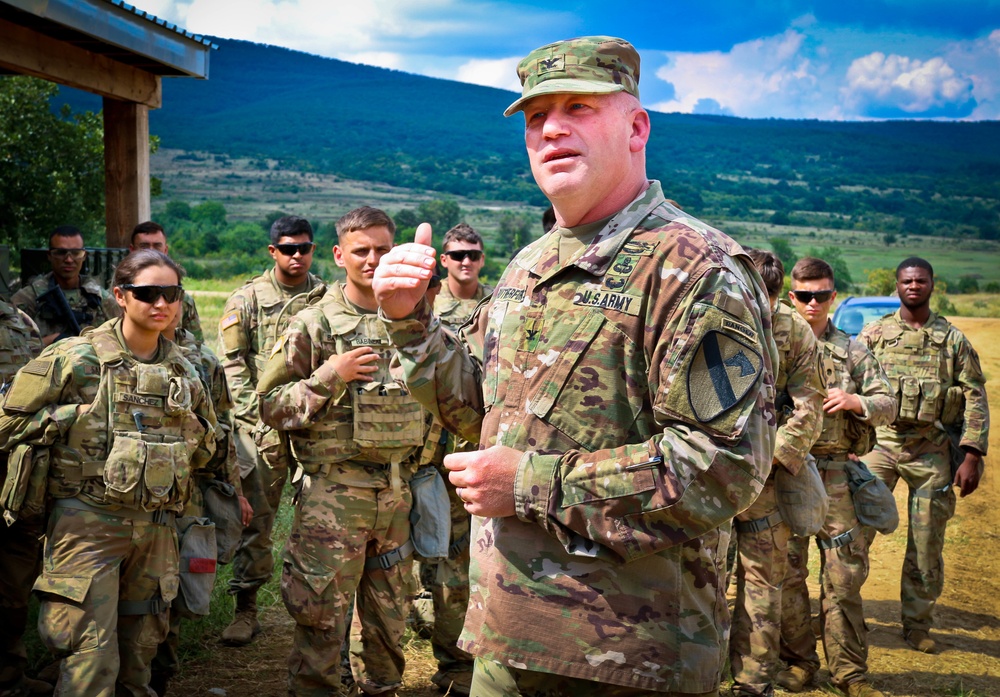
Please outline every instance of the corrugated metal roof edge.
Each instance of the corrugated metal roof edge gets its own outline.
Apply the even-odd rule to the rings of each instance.
[[[185,29],[127,3],[122,0],[105,0],[107,3],[131,13],[139,17],[202,45],[209,46],[212,50],[216,50],[220,47],[210,40],[205,38],[200,35],[193,34]]]

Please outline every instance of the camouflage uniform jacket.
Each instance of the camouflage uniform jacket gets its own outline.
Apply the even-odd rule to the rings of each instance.
[[[49,494],[56,498],[79,497],[90,505],[132,509],[181,511],[190,496],[190,476],[201,471],[214,456],[216,416],[197,371],[176,344],[161,338],[155,363],[141,363],[125,347],[119,318],[77,336],[51,345],[19,372],[5,398],[0,423],[0,450],[24,444],[49,448]]]
[[[190,292],[185,292],[182,299],[182,316],[178,326],[191,334],[194,340],[200,343],[204,342],[204,336],[194,298]]]
[[[232,484],[238,493],[242,493],[241,479],[236,463],[235,439],[233,435],[234,424],[232,398],[220,360],[208,346],[197,340],[192,332],[178,327],[175,333],[175,341],[198,371],[209,398],[215,410],[217,420],[216,437],[216,454],[206,468],[206,474],[212,477]]]
[[[455,332],[470,319],[477,305],[492,292],[492,288],[480,282],[475,296],[469,299],[456,298],[451,292],[446,277],[442,283],[441,289],[434,303],[434,312],[442,323]]]
[[[18,370],[22,367],[43,349],[38,328],[27,314],[4,301],[0,299],[0,380],[2,384],[0,395],[4,393]]]
[[[71,335],[72,330],[53,303],[44,301],[39,305],[39,299],[56,288],[54,273],[50,272],[36,278],[27,286],[19,290],[11,299],[11,303],[29,315],[36,323],[42,337],[54,334],[64,334]],[[79,280],[79,295],[68,303],[76,316],[81,330],[89,326],[97,327],[110,319],[121,316],[121,310],[111,293],[102,288],[96,279],[82,274]]]
[[[811,328],[794,309],[780,301],[772,317],[774,339],[779,353],[779,366],[775,378],[779,404],[785,401],[784,414],[780,415],[774,458],[793,474],[797,474],[814,443],[820,434],[823,420],[823,401],[826,395],[821,368],[821,352]]]
[[[836,456],[842,457],[847,453],[862,455],[868,453],[874,445],[874,428],[889,424],[896,418],[896,401],[887,377],[876,359],[864,344],[841,331],[828,321],[827,327],[820,339],[823,350],[823,368],[827,389],[838,388],[849,394],[857,394],[862,405],[863,415],[844,410],[824,415],[822,433],[810,452],[818,458]]]
[[[509,265],[488,303],[481,305],[462,335],[467,345],[457,345],[422,303],[413,317],[388,323],[414,394],[454,432],[472,439],[481,428],[483,446],[504,445],[524,451],[514,485],[515,518],[474,519],[469,608],[460,649],[507,665],[650,690],[702,693],[718,689],[729,625],[724,583],[730,520],[755,500],[769,471],[774,441],[773,370],[777,364],[766,293],[752,263],[734,241],[666,203],[658,181],[609,221],[589,247],[560,262],[557,237],[551,233],[522,250]]]
[[[375,313],[359,311],[346,297],[342,283],[329,286],[323,299],[295,315],[275,347],[258,386],[262,422],[279,431],[287,431],[294,459],[310,475],[322,470],[323,476],[329,476],[333,464],[350,461],[380,464],[399,464],[425,443],[425,416],[418,403],[407,395],[402,385],[390,372],[390,360],[394,353],[385,329]],[[380,355],[377,372],[371,374],[371,381],[346,383],[337,372],[329,359],[361,346],[368,346]],[[395,442],[390,434],[380,446],[359,444],[359,430],[367,415],[381,410],[387,418],[399,420],[385,422],[392,428],[398,428],[399,438],[409,438],[409,445]],[[413,472],[407,467],[406,478]]]
[[[247,282],[231,294],[224,308],[220,325],[220,345],[225,357],[223,365],[235,405],[234,418],[249,430],[253,429],[258,421],[257,383],[274,345],[288,321],[297,311],[298,306],[288,307],[292,299],[277,283],[273,268]],[[309,273],[306,293],[298,296],[303,299],[302,307],[322,293],[325,286],[317,276]]]
[[[877,429],[877,443],[894,451],[924,439],[943,445],[947,437],[941,423],[961,425],[960,446],[974,449],[985,455],[988,447],[989,413],[984,377],[977,352],[965,336],[946,319],[932,312],[923,327],[915,329],[905,322],[898,311],[866,325],[858,338],[870,348],[887,375],[899,405],[895,422]],[[900,418],[909,409],[908,418]],[[953,417],[943,416],[950,411]]]

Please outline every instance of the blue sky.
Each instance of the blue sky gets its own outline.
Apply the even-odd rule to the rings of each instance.
[[[197,33],[274,44],[329,57],[512,90],[519,89],[514,68],[520,58],[535,47],[559,39],[588,34],[611,34],[630,40],[643,57],[640,90],[646,107],[666,112],[713,113],[756,118],[807,118],[845,120],[896,118],[1000,120],[1000,0],[767,0],[635,0],[625,3],[579,1],[560,3],[514,0],[136,0],[140,8]]]

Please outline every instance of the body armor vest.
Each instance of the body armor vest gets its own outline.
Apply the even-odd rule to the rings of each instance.
[[[254,358],[255,381],[259,378],[263,373],[271,353],[271,349],[285,330],[291,318],[301,310],[316,301],[325,290],[325,285],[320,283],[312,288],[289,299],[281,294],[268,274],[264,274],[256,277],[251,281],[258,306],[256,316],[257,324],[256,329],[259,349]]]
[[[33,357],[32,346],[41,347],[40,342],[32,337],[31,330],[14,307],[4,303],[0,303],[0,380],[6,386],[14,377],[18,370],[29,362]]]
[[[950,364],[952,359],[947,343],[950,325],[943,321],[930,322],[919,330],[904,329],[897,319],[885,323],[874,351],[887,375],[898,400],[897,424],[926,426],[939,421],[943,423],[955,423],[962,410],[963,399],[961,388],[953,385],[953,377]]]
[[[66,443],[53,445],[50,493],[57,498],[67,498],[81,493],[96,502],[133,509],[181,511],[190,497],[191,470],[205,464],[194,460],[206,433],[211,427],[192,410],[205,399],[204,388],[196,371],[174,344],[168,342],[167,355],[162,363],[148,364],[137,362],[120,344],[114,324],[86,332],[101,365],[100,384],[93,402],[79,407],[80,412],[67,434]],[[207,455],[211,455],[215,439],[208,439]]]
[[[867,454],[875,445],[875,430],[870,426],[844,410],[831,414],[824,412],[822,431],[810,452],[816,456],[837,455],[849,452],[858,455]],[[854,382],[851,376],[850,347],[850,338],[845,334],[833,332],[827,340],[821,341],[823,354],[822,359],[822,367],[825,385],[828,389],[837,388],[852,394],[856,393]]]
[[[378,371],[372,374],[370,382],[355,381],[348,384],[350,409],[333,407],[320,422],[308,429],[288,431],[293,456],[307,474],[316,474],[326,465],[351,460],[379,465],[397,465],[413,454],[414,449],[424,444],[424,413],[418,402],[390,375],[389,365],[393,350],[384,326],[376,314],[360,314],[349,309],[340,289],[331,288],[328,292],[342,296],[317,306],[316,310],[323,312],[330,328],[333,347],[323,355],[342,354],[361,346],[369,346],[379,354]]]

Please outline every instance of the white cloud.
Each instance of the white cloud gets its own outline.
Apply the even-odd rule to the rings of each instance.
[[[993,120],[1000,119],[1000,28],[991,32],[988,36],[972,41],[952,44],[945,53],[945,60],[958,71],[969,78],[973,84],[973,91],[977,104],[968,118],[976,120]]]
[[[846,74],[846,83],[842,90],[845,105],[854,113],[878,116],[899,112],[915,115],[948,111],[968,105],[973,96],[973,81],[967,77],[959,74],[940,56],[924,61],[898,55],[875,52],[853,61]]]
[[[472,59],[463,64],[458,69],[454,78],[459,81],[521,92],[520,82],[516,72],[520,57],[510,57],[498,59]]]
[[[728,52],[717,51],[698,53],[667,52],[668,63],[656,71],[656,77],[673,85],[674,99],[654,104],[651,108],[662,111],[729,113],[745,117],[826,117],[830,115],[815,98],[820,90],[821,79],[826,71],[825,65],[817,64],[805,49],[806,34],[791,28],[782,34],[737,44]]]

